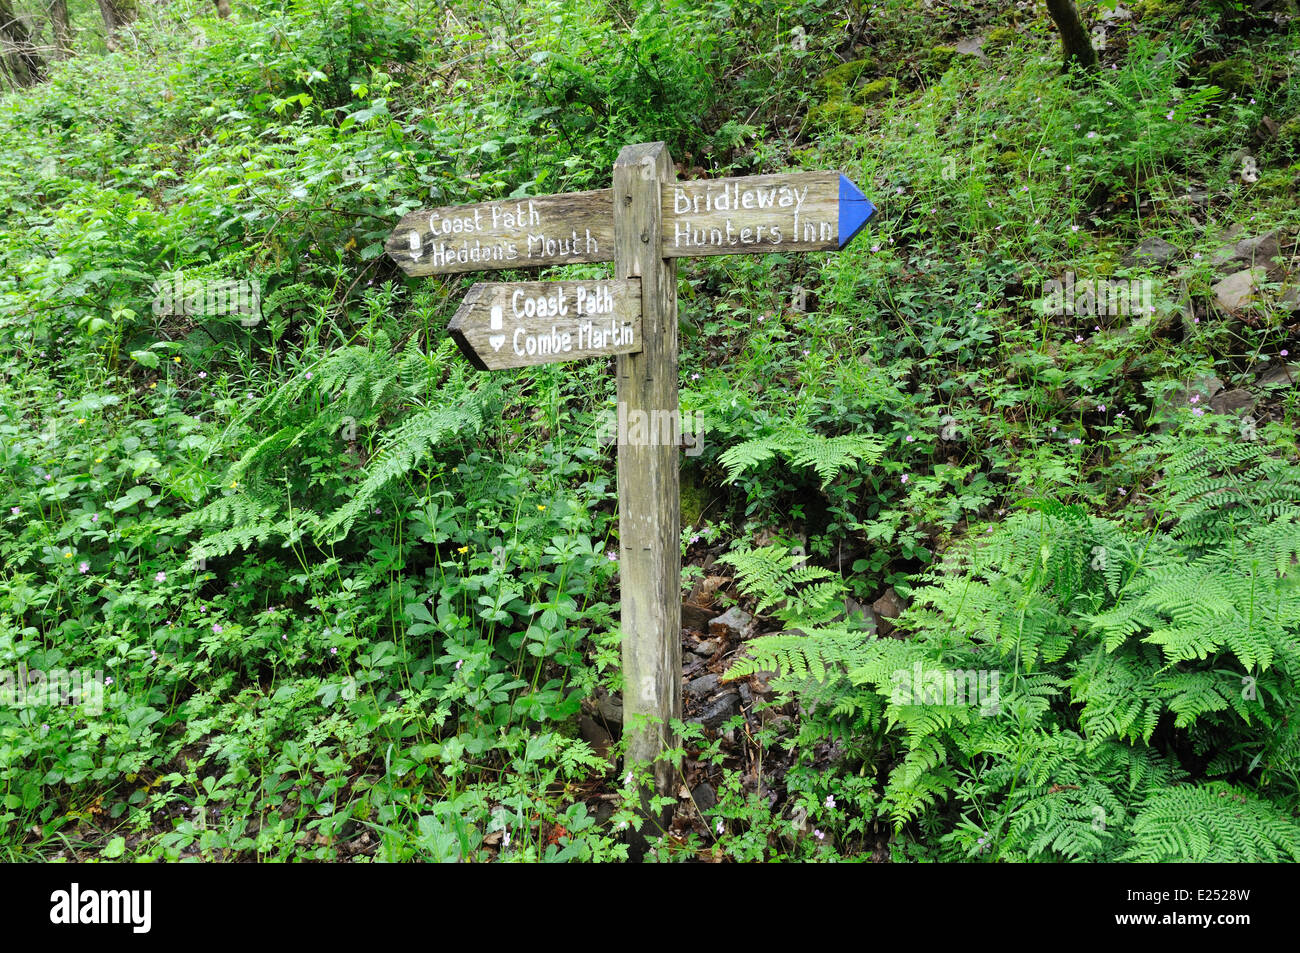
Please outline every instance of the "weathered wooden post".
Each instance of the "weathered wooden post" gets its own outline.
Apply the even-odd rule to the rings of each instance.
[[[619,435],[617,480],[619,505],[624,732],[628,764],[649,763],[675,743],[669,719],[681,719],[681,619],[679,445],[663,438],[662,421],[673,435],[679,430],[677,296],[675,263],[662,257],[664,196],[677,176],[665,143],[629,145],[622,150],[613,168],[615,277],[640,279],[642,351],[617,357],[617,395],[619,420],[632,419],[638,412],[650,423],[644,440],[630,441],[626,432]],[[664,795],[671,791],[670,765],[660,760],[654,767],[654,793]]]
[[[625,736],[628,765],[654,763],[653,785],[640,791],[645,815],[652,795],[672,795],[671,767],[659,757],[675,743],[670,721],[681,718],[680,543],[678,351],[675,258],[715,255],[832,251],[843,248],[862,228],[875,209],[851,180],[836,172],[811,172],[678,182],[668,150],[662,142],[624,147],[613,168],[613,188],[414,211],[405,215],[386,243],[387,254],[410,276],[614,261],[616,280],[479,283],[468,294],[447,328],[469,361],[482,370],[502,370],[577,359],[617,357],[618,457]]]

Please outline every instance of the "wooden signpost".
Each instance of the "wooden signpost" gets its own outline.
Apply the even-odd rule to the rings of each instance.
[[[642,349],[640,281],[630,280],[619,281],[480,283],[473,286],[447,328],[466,357],[479,370],[494,370],[569,360],[633,353]]]
[[[405,214],[384,246],[389,256],[411,276],[536,267],[565,264],[612,261],[614,225],[612,189],[417,211]]]
[[[465,357],[478,369],[494,370],[593,357],[617,356],[617,400],[622,414],[678,415],[678,347],[675,260],[680,257],[840,250],[861,230],[875,209],[856,186],[840,173],[814,172],[678,182],[664,143],[625,146],[614,165],[612,189],[499,201],[411,212],[403,217],[385,244],[387,253],[410,276],[613,261],[614,280],[475,284],[448,327]],[[670,793],[670,765],[655,759],[674,744],[669,721],[681,718],[679,445],[652,431],[649,440],[619,439],[618,470],[625,732],[628,764],[655,763],[655,794]]]

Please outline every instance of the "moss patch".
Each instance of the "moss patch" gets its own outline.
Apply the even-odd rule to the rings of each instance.
[[[947,71],[957,53],[955,47],[942,45],[933,46],[923,54],[919,65],[922,72],[928,75],[941,75]]]
[[[1134,6],[1134,12],[1142,19],[1172,19],[1181,17],[1194,11],[1196,5],[1188,0],[1142,0]]]
[[[1254,190],[1269,198],[1274,198],[1292,195],[1300,186],[1300,162],[1287,168],[1272,170],[1263,174],[1255,185]]]
[[[1019,151],[1015,150],[1006,150],[996,155],[994,160],[997,165],[1004,169],[1013,170],[1018,168],[1022,165],[1023,157]]]
[[[1253,88],[1255,81],[1255,67],[1244,56],[1235,56],[1212,64],[1205,68],[1203,74],[1209,82],[1230,92],[1242,94]]]
[[[684,467],[681,472],[680,481],[681,523],[683,527],[700,525],[701,520],[711,501],[710,494],[698,484],[698,479],[694,471]]]
[[[825,73],[816,81],[816,89],[825,99],[835,99],[844,98],[863,76],[872,70],[874,64],[866,58],[840,64]]]
[[[855,103],[873,103],[894,96],[898,89],[898,81],[892,77],[886,77],[868,83],[853,90],[852,98]]]
[[[1280,152],[1290,158],[1300,158],[1300,117],[1295,117],[1283,123],[1279,129],[1276,137],[1275,146]]]
[[[866,115],[862,107],[838,100],[834,100],[810,109],[807,118],[809,127],[815,131],[828,131],[836,129],[855,129],[865,125]]]
[[[1019,33],[1014,28],[1006,27],[1000,27],[991,31],[986,37],[983,45],[986,50],[1002,50],[1013,45]]]

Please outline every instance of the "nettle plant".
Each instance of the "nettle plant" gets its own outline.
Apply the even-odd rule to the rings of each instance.
[[[899,624],[904,638],[877,638],[844,621],[841,579],[771,548],[730,554],[742,587],[786,626],[782,633],[753,639],[729,677],[767,669],[782,673],[778,688],[801,697],[821,735],[843,739],[839,781],[877,773],[880,815],[894,823],[896,848],[906,854],[956,860],[1300,860],[1300,731],[1289,708],[1300,674],[1300,481],[1293,466],[1260,443],[1222,444],[1203,429],[1166,442],[1153,525],[1134,528],[1045,497],[1030,499],[991,533],[968,537],[922,577]]]

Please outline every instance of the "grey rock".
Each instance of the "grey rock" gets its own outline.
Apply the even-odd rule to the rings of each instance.
[[[1225,241],[1214,254],[1212,261],[1215,267],[1223,274],[1256,267],[1261,268],[1274,280],[1280,279],[1284,273],[1282,267],[1276,260],[1281,254],[1282,232],[1276,231],[1257,236],[1242,238],[1240,226],[1234,226],[1220,236]]]
[[[707,782],[700,782],[691,791],[691,797],[700,812],[705,813],[711,810],[717,803],[717,794],[712,785]]]
[[[613,738],[609,731],[602,726],[591,717],[586,715],[581,715],[579,721],[580,737],[589,744],[597,755],[603,758],[607,757]]]
[[[1224,383],[1216,376],[1209,374],[1201,374],[1191,380],[1185,393],[1185,399],[1194,394],[1200,395],[1203,401],[1211,398],[1220,391],[1224,389]]]
[[[754,695],[762,699],[770,698],[775,692],[770,683],[777,675],[772,672],[761,671],[753,673],[747,683],[750,687]]]
[[[1213,253],[1212,262],[1215,267],[1220,267],[1226,263],[1235,260],[1237,255],[1236,244],[1241,238],[1243,230],[1239,224],[1234,224],[1219,234],[1220,247]]]
[[[683,658],[683,680],[688,681],[706,671],[709,660],[708,658],[702,658],[693,654],[688,646]]]
[[[706,658],[712,657],[718,650],[720,643],[716,640],[702,640],[698,644],[691,648],[691,652],[699,656]]]
[[[883,637],[891,636],[895,629],[892,619],[897,619],[905,607],[904,603],[891,586],[872,604],[878,634]]]
[[[738,689],[742,705],[747,708],[751,707],[753,703],[753,692],[747,682],[743,682],[739,684]]]
[[[870,607],[851,596],[845,596],[845,617],[850,621],[856,620],[860,623],[864,623],[868,631],[875,632],[875,620]]]
[[[1236,272],[1212,286],[1217,305],[1226,312],[1236,312],[1253,303],[1257,297],[1259,284],[1266,280],[1267,274],[1264,268],[1255,267]]]
[[[1246,264],[1252,267],[1263,267],[1272,279],[1280,278],[1282,274],[1279,264],[1274,260],[1280,257],[1281,251],[1280,244],[1281,232],[1275,232],[1239,241],[1236,246],[1238,257]]]
[[[702,698],[712,694],[718,689],[719,677],[715,674],[706,674],[687,683],[685,687],[688,694],[698,698]]]
[[[1131,266],[1139,264],[1148,265],[1164,265],[1178,253],[1178,249],[1173,245],[1157,236],[1145,240],[1130,250],[1123,256],[1122,265]]]
[[[971,55],[976,56],[982,61],[987,63],[988,59],[983,52],[982,47],[985,41],[985,37],[981,36],[974,36],[960,39],[956,42],[954,48],[957,53],[963,55]]]
[[[608,724],[622,724],[623,716],[623,706],[620,696],[601,695],[595,702],[595,713]]]
[[[706,633],[709,621],[715,614],[716,610],[711,607],[703,607],[695,605],[687,601],[682,603],[681,618],[681,624],[683,628],[687,628]]]
[[[713,637],[726,637],[734,640],[744,638],[753,622],[753,617],[735,605],[724,613],[710,620],[709,625],[709,634]]]
[[[1192,379],[1187,387],[1178,389],[1171,392],[1154,407],[1155,416],[1159,421],[1156,428],[1162,432],[1169,429],[1179,410],[1193,405],[1191,400],[1193,396],[1197,397],[1196,404],[1203,407],[1208,406],[1213,397],[1225,388],[1223,382],[1212,374],[1202,374]]]
[[[1216,413],[1225,414],[1239,414],[1253,409],[1256,401],[1249,391],[1242,389],[1234,389],[1221,392],[1213,397],[1210,402],[1211,407]]]
[[[712,700],[695,717],[688,719],[688,723],[697,723],[710,730],[717,728],[730,718],[739,712],[740,700],[738,693],[734,692],[727,692]]]
[[[760,718],[766,726],[773,728],[779,734],[782,732],[792,723],[793,719],[788,715],[770,709],[760,714]]]
[[[1257,386],[1262,389],[1277,385],[1284,385],[1293,386],[1300,381],[1300,363],[1284,364],[1268,364],[1265,369],[1257,379]]]

